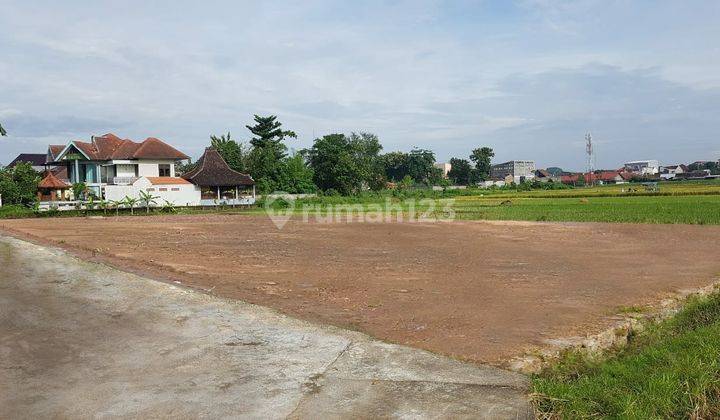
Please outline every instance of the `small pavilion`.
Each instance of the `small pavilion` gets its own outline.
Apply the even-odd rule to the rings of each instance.
[[[183,175],[181,177],[200,187],[201,191],[201,201],[214,202],[223,202],[227,204],[251,204],[250,195],[254,203],[256,195],[255,183],[250,175],[241,173],[231,169],[217,150],[209,146],[197,163],[196,168]]]
[[[66,196],[71,185],[61,180],[54,175],[52,171],[47,171],[45,176],[38,185],[38,189],[37,196],[39,201],[61,201],[67,198]]]

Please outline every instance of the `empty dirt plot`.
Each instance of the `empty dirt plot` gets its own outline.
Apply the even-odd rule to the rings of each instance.
[[[222,296],[270,306],[293,316],[363,331],[386,341],[407,344],[472,361],[499,364],[550,338],[597,332],[610,323],[609,317],[625,306],[651,303],[674,291],[704,286],[717,279],[720,269],[720,226],[492,222],[319,224],[292,220],[280,231],[266,217],[235,215],[188,216],[30,219],[0,221],[1,228],[22,238],[32,237],[66,247],[90,259],[99,259],[125,270],[139,271],[156,278],[180,282]]]

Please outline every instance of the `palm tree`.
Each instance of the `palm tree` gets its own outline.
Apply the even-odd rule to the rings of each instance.
[[[144,205],[146,209],[146,213],[149,213],[149,209],[151,205],[153,205],[157,204],[155,200],[161,197],[154,196],[148,192],[144,191],[140,191],[140,202]]]
[[[126,196],[123,201],[125,204],[129,206],[131,211],[131,215],[134,215],[134,208],[135,204],[137,204],[139,200],[135,198],[128,196]]]
[[[0,136],[6,136],[7,134],[6,130],[3,128],[1,124],[0,125]]]

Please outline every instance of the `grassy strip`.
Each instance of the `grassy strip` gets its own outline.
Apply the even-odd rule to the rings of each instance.
[[[128,209],[121,209],[117,211],[113,209],[101,210],[103,209],[81,210],[47,211],[37,212],[30,208],[24,206],[14,205],[0,207],[0,219],[35,218],[66,217],[102,216],[113,217],[117,215],[122,216],[137,216],[186,215],[219,214],[264,214],[264,210],[256,207],[233,207],[229,206],[213,207],[178,207],[172,212],[164,211],[158,208],[151,208],[148,214],[144,208],[136,207],[133,213]]]
[[[566,198],[514,198],[509,200],[495,197],[465,197],[454,201],[451,206],[455,218],[467,220],[503,220],[605,222],[720,225],[720,195],[696,195],[690,196],[614,197]],[[413,204],[416,217],[429,211],[430,216],[445,217],[449,199],[435,200],[430,199],[418,200],[385,197],[374,202],[360,200],[348,202],[337,201],[330,203],[320,200],[298,200],[294,206],[295,213],[302,213],[304,205],[314,206],[309,215],[326,216],[328,212],[343,213],[343,211],[358,206],[367,212],[377,211],[378,207],[383,211],[391,207],[394,212],[399,206],[407,213]]]
[[[720,293],[708,297],[691,299],[681,312],[669,320],[650,326],[642,333],[634,337],[626,348],[613,350],[603,358],[587,356],[577,352],[569,352],[554,366],[533,379],[536,406],[542,417],[549,418],[718,418],[720,414]]]

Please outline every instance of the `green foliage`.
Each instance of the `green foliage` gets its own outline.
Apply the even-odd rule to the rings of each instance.
[[[73,193],[74,200],[83,200],[85,197],[87,191],[87,187],[85,183],[79,182],[81,183],[74,183],[71,188]]]
[[[399,182],[406,176],[410,176],[415,183],[423,185],[434,185],[440,182],[442,178],[442,173],[441,169],[435,167],[435,156],[433,152],[428,150],[414,148],[409,153],[399,152],[391,152],[381,156],[379,160],[383,172],[386,179],[395,182]]]
[[[247,173],[249,168],[249,151],[243,143],[238,143],[231,138],[230,131],[226,135],[216,136],[215,135],[211,136],[211,146],[218,151],[230,168],[238,172]]]
[[[7,134],[6,130],[5,130],[1,124],[0,125],[0,136],[6,136]]]
[[[31,209],[26,206],[14,204],[12,205],[8,205],[4,202],[2,207],[0,207],[0,219],[11,218],[19,218],[30,217],[35,214],[32,209]]]
[[[297,153],[287,158],[283,162],[285,167],[283,172],[284,174],[280,190],[290,193],[300,194],[305,193],[315,193],[316,187],[313,181],[314,173],[301,154]]]
[[[161,198],[157,196],[154,196],[150,193],[146,191],[140,191],[139,194],[139,202],[143,204],[143,205],[146,209],[146,213],[149,213],[151,205],[156,205],[156,199]]]
[[[250,173],[256,181],[258,188],[261,192],[266,193],[276,190],[280,190],[283,186],[283,180],[287,179],[285,172],[286,167],[284,162],[287,156],[287,147],[284,143],[285,137],[296,138],[296,134],[292,131],[282,130],[282,124],[276,120],[277,116],[262,117],[254,115],[255,126],[246,126],[254,136],[250,141],[252,148],[249,154],[248,163]]]
[[[378,162],[379,153],[382,148],[376,136],[368,133],[352,133],[349,137],[342,134],[331,134],[315,140],[311,149],[305,151],[310,165],[314,172],[314,181],[320,190],[334,190],[344,195],[358,194],[364,187],[377,186],[383,183]]]
[[[617,349],[602,357],[589,357],[577,352],[567,352],[556,366],[533,379],[537,404],[540,412],[548,416],[567,418],[603,417],[608,418],[717,418],[720,413],[720,296],[715,294],[705,298],[697,298],[690,301],[683,310],[674,317],[657,325],[651,325],[642,333],[636,335],[626,348]]]
[[[0,192],[4,204],[16,204],[29,205],[37,200],[38,184],[40,180],[40,174],[34,170],[30,164],[26,162],[20,162],[12,168],[6,168],[0,169]]]
[[[432,185],[437,183],[442,176],[442,170],[434,166],[436,162],[435,156],[433,152],[429,150],[416,148],[411,150],[408,156],[408,174],[417,184]]]
[[[133,197],[127,196],[126,196],[123,200],[124,205],[128,206],[130,208],[131,214],[132,215],[134,215],[134,209],[139,200]]]
[[[457,185],[468,185],[471,183],[472,175],[472,169],[468,160],[456,158],[451,158],[450,161],[451,169],[448,173],[448,177]]]
[[[176,176],[181,176],[193,170],[197,167],[197,162],[193,163],[188,161],[187,163],[180,162],[175,164],[175,172]]]
[[[483,181],[490,178],[491,164],[491,160],[495,155],[493,149],[488,147],[483,147],[481,148],[477,148],[473,150],[470,156],[470,160],[475,164],[475,167],[472,175],[471,182]]]

